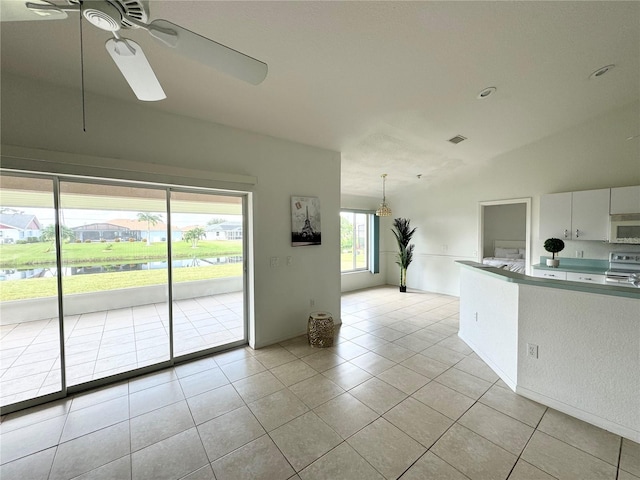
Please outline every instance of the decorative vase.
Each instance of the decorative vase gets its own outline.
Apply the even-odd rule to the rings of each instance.
[[[546,265],[550,267],[557,268],[559,265],[559,259],[547,259],[546,261]]]

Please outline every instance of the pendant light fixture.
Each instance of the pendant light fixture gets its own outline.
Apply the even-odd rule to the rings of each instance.
[[[385,186],[387,174],[386,173],[381,175],[383,182],[383,200],[379,207],[376,211],[376,216],[387,217],[392,215],[392,211],[386,203],[386,199]]]

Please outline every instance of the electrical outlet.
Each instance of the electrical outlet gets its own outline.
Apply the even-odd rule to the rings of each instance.
[[[271,257],[270,258],[270,267],[274,268],[275,267],[279,267],[280,261],[279,257],[275,256]]]
[[[287,266],[291,266],[293,263],[293,261],[292,256],[287,256],[286,259],[286,264]]]
[[[538,345],[529,343],[527,343],[527,355],[537,359],[538,357]]]
[[[314,299],[310,299],[310,307],[314,307],[315,305],[315,301]]]
[[[583,258],[583,251],[581,250],[576,250],[575,255],[576,258]]]

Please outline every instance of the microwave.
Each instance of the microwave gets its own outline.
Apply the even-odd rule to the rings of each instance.
[[[617,214],[610,216],[610,233],[609,242],[611,243],[628,244],[640,244],[640,214]]]

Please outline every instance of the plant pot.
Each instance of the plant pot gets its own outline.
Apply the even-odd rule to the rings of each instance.
[[[404,286],[399,286],[399,291],[402,293],[406,293],[407,288],[406,285]]]
[[[547,259],[546,261],[546,265],[550,267],[556,268],[558,267],[560,262],[559,259]]]

